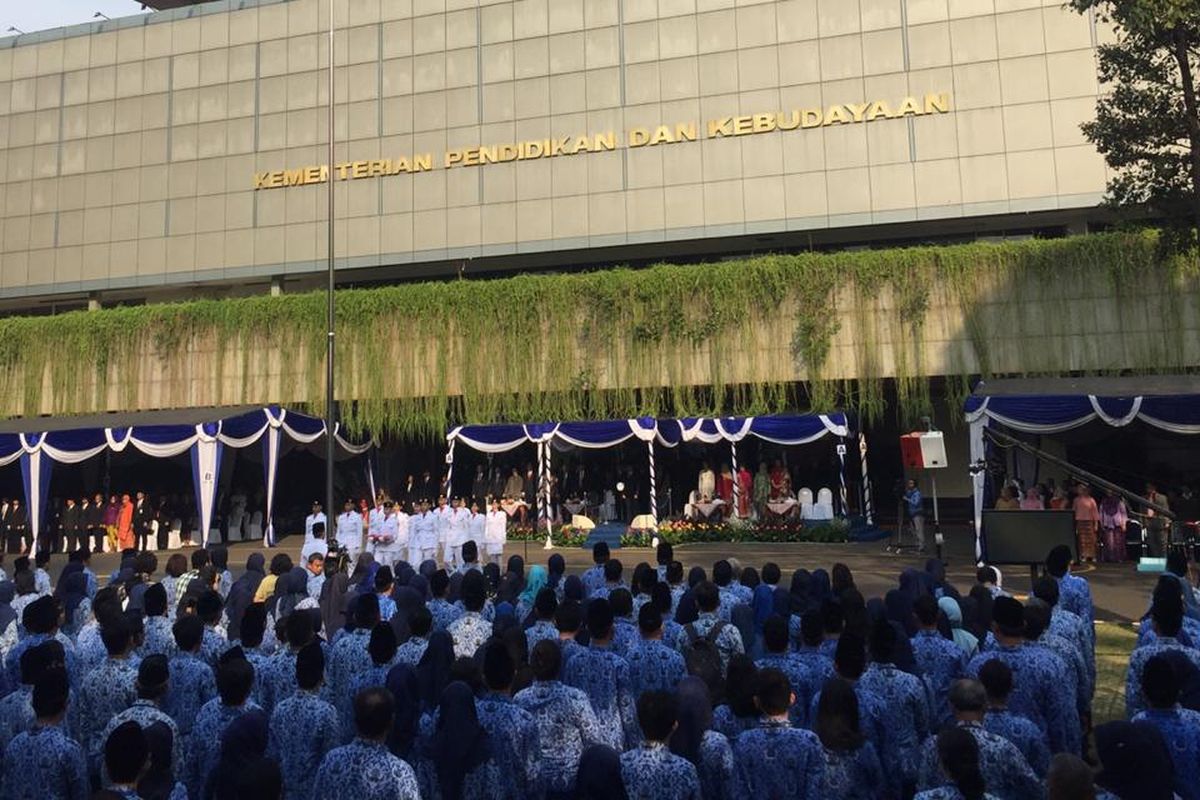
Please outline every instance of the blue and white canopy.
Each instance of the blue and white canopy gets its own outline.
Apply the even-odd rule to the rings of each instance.
[[[168,458],[190,453],[203,543],[207,544],[214,509],[223,447],[246,448],[262,442],[266,501],[264,538],[267,545],[273,544],[272,516],[275,481],[283,436],[300,445],[311,444],[326,434],[324,420],[272,406],[247,409],[193,409],[184,411],[68,418],[36,418],[0,422],[0,467],[20,460],[31,527],[35,546],[44,515],[53,464],[77,464],[109,450],[117,454],[129,448],[153,458]],[[346,454],[360,454],[369,450],[371,443],[351,444],[334,429],[335,440]],[[108,426],[89,424],[109,419],[133,424]]]

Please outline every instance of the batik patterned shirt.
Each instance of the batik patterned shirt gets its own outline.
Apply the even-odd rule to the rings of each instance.
[[[1086,631],[1093,648],[1095,643],[1094,610],[1090,588],[1087,579],[1068,573],[1058,580],[1060,593],[1059,604],[1062,608],[1075,614],[1082,620]]]
[[[62,727],[36,725],[29,730],[18,734],[6,748],[3,761],[3,785],[0,794],[5,800],[86,800],[91,793],[84,751],[78,742],[70,738]]]
[[[31,729],[35,721],[36,717],[32,707],[32,686],[20,686],[12,693],[0,700],[0,753],[20,733]]]
[[[883,727],[888,731],[880,752],[887,782],[895,791],[900,788],[899,778],[906,783],[914,783],[917,776],[917,757],[922,743],[930,730],[927,696],[925,687],[919,678],[903,671],[891,664],[871,663],[861,677],[858,687],[874,696],[880,701]]]
[[[1174,768],[1174,791],[1183,800],[1200,800],[1200,712],[1176,706],[1170,709],[1148,709],[1137,714],[1132,721],[1149,723],[1159,730],[1170,754]]]
[[[574,790],[577,769],[583,751],[588,745],[607,743],[587,695],[580,690],[555,681],[540,681],[518,693],[513,699],[516,704],[531,714],[537,727],[539,748],[538,761],[540,787],[545,791],[569,792]]]
[[[109,658],[84,679],[80,688],[77,708],[78,732],[86,753],[99,752],[103,745],[101,734],[109,720],[115,715],[129,708],[137,698],[136,685],[138,662],[134,659],[117,659]]]
[[[686,674],[686,666],[682,655],[658,640],[645,640],[626,654],[633,697],[637,699],[642,693],[653,690],[673,691]]]
[[[731,742],[726,736],[714,730],[709,730],[704,732],[701,742],[699,762],[697,767],[703,798],[726,798],[732,796],[735,778],[735,764]]]
[[[537,643],[544,640],[557,641],[559,634],[556,626],[553,621],[539,619],[530,627],[525,632],[527,647],[527,652],[531,652]]]
[[[160,654],[169,658],[174,655],[177,649],[173,634],[171,621],[166,616],[155,616],[144,619],[144,643],[138,650],[139,657],[144,658],[150,655]]]
[[[447,629],[454,642],[454,650],[456,658],[473,658],[477,650],[491,637],[493,625],[482,617],[481,613],[468,611],[461,617],[453,622]]]
[[[582,653],[575,656],[562,668],[562,682],[583,691],[589,700],[601,728],[603,742],[619,752],[640,741],[640,729],[637,722],[636,697],[632,689],[628,662],[609,648],[592,645]]]
[[[621,754],[620,759],[622,780],[629,800],[701,800],[701,790],[697,770],[691,762],[672,753],[664,743],[652,742]]]
[[[538,762],[539,750],[538,727],[533,715],[504,695],[490,694],[476,701],[477,718],[481,726],[487,731],[492,750],[491,759],[496,765],[497,782],[491,787],[493,800],[520,800],[538,795]]]
[[[1084,656],[1073,644],[1062,638],[1046,631],[1039,638],[1035,644],[1046,648],[1059,657],[1064,667],[1064,680],[1070,683],[1074,690],[1075,708],[1081,714],[1088,711],[1091,705],[1092,689]]]
[[[617,618],[613,625],[612,649],[623,657],[627,657],[629,652],[640,644],[642,640],[639,628],[636,623],[626,618]]]
[[[1074,645],[1083,656],[1087,665],[1090,685],[1094,687],[1095,683],[1095,664],[1094,651],[1091,646],[1092,640],[1082,619],[1076,614],[1056,605],[1052,610],[1049,628],[1050,633],[1061,637]],[[1147,629],[1152,626],[1142,626]]]
[[[806,666],[813,675],[815,684],[819,688],[829,679],[835,676],[835,670],[833,660],[822,653],[816,648],[801,647],[795,652],[795,656]]]
[[[921,630],[910,639],[915,662],[922,675],[934,704],[931,709],[933,725],[945,724],[953,717],[947,699],[949,689],[953,682],[963,677],[967,663],[964,651],[951,640],[946,639],[939,632]]]
[[[1045,796],[1045,790],[1024,757],[1010,741],[1003,737],[985,730],[979,723],[957,723],[975,737],[978,748],[980,769],[987,791],[999,800],[1036,800]],[[948,786],[950,782],[941,769],[938,758],[936,736],[931,736],[925,742],[919,759],[920,771],[917,788],[922,791]]]
[[[223,733],[232,721],[243,714],[253,710],[260,710],[257,705],[249,701],[240,706],[233,707],[224,705],[219,698],[215,698],[204,705],[197,715],[186,750],[186,767],[184,771],[184,782],[192,797],[199,797],[207,777],[218,762]]]
[[[785,722],[764,719],[760,726],[739,735],[733,747],[736,767],[736,795],[750,798],[789,798],[793,800],[817,800],[824,797],[825,774],[822,748],[816,735],[809,731],[793,728]]]
[[[1179,651],[1200,671],[1200,651],[1182,645],[1175,638],[1159,636],[1153,644],[1135,649],[1130,657],[1126,681],[1126,716],[1131,718],[1148,707],[1141,686],[1142,672],[1150,659],[1169,650]]]
[[[912,800],[965,800],[965,796],[954,786],[947,785],[924,791],[917,793]],[[982,795],[982,800],[997,800],[996,796],[989,792]],[[1098,795],[1097,800],[1103,800]]]
[[[865,742],[856,750],[835,751],[823,747],[826,786],[824,796],[841,800],[874,800],[878,797],[881,787],[885,785],[882,766],[873,745],[869,742]]]
[[[604,587],[606,583],[604,576],[604,566],[597,564],[586,570],[581,576],[581,580],[583,587],[583,592],[585,597],[590,597],[598,590]]]
[[[256,682],[260,687],[258,702],[269,715],[279,703],[293,695],[297,691],[296,670],[296,654],[291,647],[285,645],[276,650],[265,662],[259,670],[256,666]]]
[[[383,743],[356,739],[349,744],[330,751],[323,759],[317,773],[314,785],[320,787],[321,800],[419,800],[420,794],[415,774],[411,766],[389,752]]]
[[[731,624],[725,623],[716,638],[715,645],[721,659],[721,665],[723,674],[727,670],[729,661],[734,655],[745,653],[741,635],[737,628]],[[713,627],[722,622],[716,613],[700,613],[697,620],[691,624],[699,638],[704,638]],[[688,635],[688,626],[684,626],[679,635],[677,646],[681,652],[686,652],[690,645],[690,639]]]
[[[451,624],[459,618],[463,613],[462,609],[442,598],[436,598],[426,603],[432,618],[432,631],[447,630]]]
[[[350,716],[353,698],[350,694],[350,685],[354,676],[372,667],[372,660],[368,650],[370,629],[358,628],[342,636],[334,645],[326,671],[328,678],[330,691],[341,719]]]
[[[1024,757],[1038,779],[1044,779],[1048,771],[1050,759],[1050,753],[1044,735],[1033,722],[1026,718],[1004,709],[988,709],[983,725],[986,730],[1010,741]]]
[[[283,778],[286,796],[295,800],[309,800],[314,790],[314,778],[325,754],[337,747],[342,740],[336,709],[312,691],[297,691],[276,705],[270,717],[268,755],[278,760]]]
[[[405,664],[415,669],[424,655],[428,645],[428,639],[424,637],[413,636],[397,648],[396,659],[396,663],[400,663]]]
[[[190,734],[197,716],[204,705],[217,696],[215,677],[212,670],[193,653],[179,653],[169,661],[170,682],[167,695],[164,701],[163,708],[175,721],[182,735],[186,736]]]
[[[215,671],[218,660],[228,647],[228,640],[223,630],[205,626],[200,651],[200,658]]]
[[[103,747],[108,738],[120,725],[130,721],[135,722],[144,730],[157,723],[165,724],[172,734],[172,773],[178,775],[184,764],[184,743],[177,725],[173,719],[165,713],[152,701],[138,698],[130,707],[114,716],[108,721],[99,740],[100,744],[99,749],[90,755],[94,760],[94,769],[99,771],[103,761]]]
[[[1030,719],[1046,734],[1051,753],[1066,752],[1076,753],[1081,751],[1081,734],[1074,694],[1064,691],[1063,680],[1064,666],[1059,658],[1046,648],[1024,644],[1014,646],[998,646],[993,650],[979,654],[969,662],[967,673],[976,678],[983,664],[992,659],[1000,659],[1006,662],[1014,674],[1014,686],[1008,702],[1009,709]]]
[[[10,686],[21,685],[20,658],[24,652],[53,638],[63,644],[65,655],[65,667],[72,686],[78,686],[83,677],[105,658],[107,654],[101,642],[101,657],[92,664],[88,665],[77,659],[76,647],[65,634],[59,633],[53,636],[46,634],[30,634],[21,639],[9,650],[4,662],[7,678]]]

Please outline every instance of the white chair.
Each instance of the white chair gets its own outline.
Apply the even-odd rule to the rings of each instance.
[[[813,520],[832,520],[834,516],[833,501],[833,496],[831,490],[827,487],[822,487],[818,492],[817,497],[817,501],[812,510]]]
[[[249,521],[246,525],[246,541],[260,541],[263,537],[263,513],[257,510],[249,516]]]
[[[689,520],[694,518],[695,514],[694,505],[698,498],[697,490],[691,490],[689,494],[683,510],[684,518]]]
[[[235,506],[230,512],[227,522],[227,536],[229,542],[243,541],[243,526],[246,515],[244,509]]]
[[[168,550],[175,550],[181,548],[182,519],[176,518],[172,520],[168,535]]]
[[[806,487],[802,487],[799,491],[797,496],[799,501],[801,514],[801,519],[812,519],[813,509],[814,504],[812,490]]]

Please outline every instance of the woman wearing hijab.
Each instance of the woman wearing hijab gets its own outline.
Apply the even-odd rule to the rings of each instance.
[[[829,574],[823,569],[818,568],[811,573],[809,581],[809,595],[808,604],[810,608],[820,608],[826,600],[834,597]],[[839,597],[854,585],[835,593]]]
[[[432,712],[437,706],[443,690],[450,681],[450,671],[454,660],[453,639],[447,631],[435,631],[429,638],[429,643],[424,654],[417,666],[416,673],[422,710]]]
[[[265,559],[261,553],[252,553],[247,559],[244,572],[231,586],[226,602],[225,611],[228,622],[228,636],[232,639],[240,639],[240,626],[243,615],[252,602],[255,594],[265,575]],[[174,598],[173,592],[168,592],[168,599]]]
[[[265,755],[268,742],[268,718],[261,709],[255,709],[242,714],[229,723],[222,735],[220,757],[216,766],[205,779],[203,800],[238,800],[236,779],[247,764]]]
[[[693,588],[698,584],[707,579],[707,574],[703,568],[699,566],[693,566],[688,572],[687,581],[688,589]]]
[[[563,582],[563,600],[573,600],[582,604],[584,597],[584,586],[579,575],[572,574],[567,576]]]
[[[166,723],[160,721],[151,724],[143,729],[149,752],[147,769],[137,783],[137,796],[143,800],[170,800],[174,798],[186,797],[186,790],[182,783],[177,782],[172,770],[174,735]]]
[[[752,606],[755,632],[761,634],[766,621],[776,610],[776,591],[769,585],[761,583],[753,589]],[[781,615],[786,619],[790,614],[790,603],[787,612]],[[785,598],[789,597],[787,590],[780,590]]]
[[[863,735],[857,695],[849,683],[838,677],[825,682],[820,692],[814,727],[823,747],[827,796],[844,800],[873,800],[884,783],[882,766],[874,747]]]
[[[548,570],[548,578],[547,585],[555,590],[561,601],[562,587],[562,583],[566,570],[565,560],[561,554],[555,553],[549,557],[547,564]]]
[[[524,588],[519,595],[515,608],[515,617],[523,628],[527,618],[531,617],[538,592],[545,587],[548,581],[548,572],[546,568],[540,565],[535,565],[530,570]]]
[[[65,634],[74,639],[82,625],[90,618],[91,605],[87,595],[87,582],[80,563],[67,564],[78,568],[69,573],[64,570],[64,575],[60,579],[55,593],[62,609],[64,622],[62,629]]]
[[[1105,790],[1106,796],[1122,800],[1171,800],[1174,796],[1174,769],[1167,746],[1158,730],[1151,723],[1141,722],[1114,721],[1098,726],[1094,732],[1096,752],[1102,770],[1095,777],[1096,786]]]
[[[938,607],[948,620],[951,632],[951,637],[954,642],[963,652],[967,660],[972,658],[978,653],[978,639],[963,628],[963,615],[960,602],[950,597],[942,597],[938,602]]]
[[[846,564],[838,562],[833,565],[831,569],[832,573],[831,588],[832,593],[840,596],[847,589],[856,588],[852,573]]]
[[[755,627],[755,611],[750,605],[739,604],[734,606],[731,612],[731,623],[739,632],[742,638],[744,652],[753,659],[762,655],[761,650],[760,638]]]
[[[456,681],[447,685],[441,694],[435,731],[430,744],[430,752],[442,800],[482,799],[489,797],[489,789],[495,778],[489,774],[496,767],[490,760],[491,749],[487,732],[478,721],[474,695],[467,683]]]
[[[619,754],[609,746],[596,744],[588,747],[583,751],[577,771],[575,797],[579,800],[628,800],[622,777]]]
[[[960,727],[948,727],[938,734],[936,741],[939,766],[949,785],[918,793],[913,800],[995,800],[986,791],[986,786],[981,772],[979,748],[975,738],[967,729]]]
[[[319,602],[322,624],[327,639],[331,642],[336,634],[344,628],[346,622],[345,609],[349,592],[349,579],[344,570],[336,569],[332,559],[326,559],[325,564],[325,580],[322,586]]]
[[[379,566],[376,562],[372,553],[367,552],[360,555],[350,576],[351,590],[355,593],[374,593],[374,579]]]
[[[969,596],[974,602],[974,609],[973,620],[968,614],[964,608],[964,626],[979,640],[979,651],[984,651],[990,646],[994,599],[989,589],[985,586],[977,584],[971,590]]]
[[[757,669],[752,659],[745,655],[739,653],[729,660],[725,684],[725,703],[716,707],[713,713],[713,728],[731,740],[735,740],[739,734],[757,726],[760,716],[755,700],[755,690]]]
[[[417,735],[421,714],[421,699],[419,683],[416,672],[405,664],[397,664],[387,673],[386,686],[393,696],[395,705],[393,726],[387,742],[389,750],[395,755],[406,760],[411,760],[412,748]]]
[[[695,676],[687,676],[679,683],[676,691],[678,702],[678,720],[676,730],[670,735],[669,750],[694,764],[699,775],[702,797],[723,798],[732,796],[734,765],[732,749],[726,736],[712,729],[713,713],[709,692],[704,681]]]
[[[500,566],[492,561],[483,566],[483,573],[485,580],[485,586],[488,597],[494,598],[498,590],[501,579]]]

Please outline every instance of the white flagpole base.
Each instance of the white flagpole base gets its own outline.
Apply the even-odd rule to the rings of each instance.
[[[545,550],[550,550],[554,549],[551,536],[548,532],[543,548]]]

